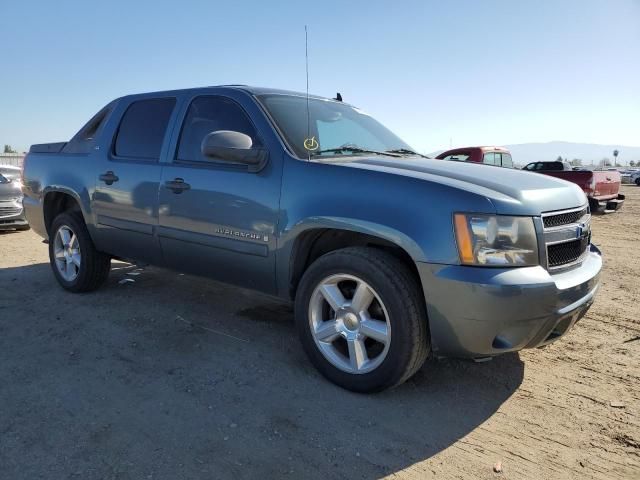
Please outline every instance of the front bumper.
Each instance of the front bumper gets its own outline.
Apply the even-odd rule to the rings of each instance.
[[[5,202],[0,201],[0,230],[7,230],[19,228],[24,228],[28,227],[28,223],[25,214],[21,200],[17,201]]]
[[[426,300],[433,351],[435,355],[477,358],[546,345],[564,335],[589,309],[599,285],[599,277],[602,266],[601,252],[592,244],[590,250],[581,264],[573,269],[552,275],[540,266],[507,269],[421,263],[417,264]]]

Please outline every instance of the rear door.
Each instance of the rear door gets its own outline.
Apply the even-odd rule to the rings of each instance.
[[[93,202],[93,209],[96,220],[98,248],[119,257],[157,264],[161,262],[160,246],[156,234],[158,222],[158,193],[161,174],[160,160],[168,145],[168,131],[172,123],[177,100],[174,96],[160,96],[152,98],[146,97],[119,105],[111,131],[116,131],[109,143],[100,147],[106,150],[100,157]]]
[[[246,165],[233,164],[202,156],[201,145],[205,136],[213,131],[224,130],[238,131],[251,137],[254,147],[264,146],[263,138],[242,106],[231,98],[221,95],[200,95],[192,98],[187,108],[171,161],[164,166],[160,186],[159,235],[165,264],[178,270],[200,274],[264,292],[275,293],[275,271],[276,227],[279,210],[282,158],[271,153],[268,164],[259,172],[249,172]]]

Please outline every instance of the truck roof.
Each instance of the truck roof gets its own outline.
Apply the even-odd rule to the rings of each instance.
[[[228,85],[221,85],[197,87],[182,89],[159,91],[137,93],[123,96],[118,98],[142,97],[165,94],[202,93],[204,94],[218,91],[231,89],[244,91],[252,95],[266,95],[270,94],[277,95],[283,95],[302,96],[306,97],[306,93],[288,90],[263,87],[259,87],[237,84],[230,84]],[[338,101],[330,98],[317,95],[309,94],[309,98],[333,101]]]
[[[492,151],[509,153],[509,150],[503,147],[495,146],[474,146],[470,147],[462,147],[448,150],[438,155],[438,157],[445,155],[449,155],[468,152],[471,151],[475,151],[480,150],[484,152],[490,152]]]

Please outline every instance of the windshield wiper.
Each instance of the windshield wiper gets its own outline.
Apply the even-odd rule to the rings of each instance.
[[[347,146],[343,147],[339,147],[335,148],[316,151],[311,154],[313,156],[320,155],[324,153],[334,153],[338,154],[347,152],[352,153],[366,153],[387,156],[397,157],[402,156],[398,153],[391,151],[385,151],[385,152],[373,150],[365,149],[358,147],[352,147]]]
[[[385,152],[406,155],[415,155],[420,156],[424,158],[431,158],[427,156],[411,150],[403,148],[398,148],[400,149],[394,149],[388,150]]]

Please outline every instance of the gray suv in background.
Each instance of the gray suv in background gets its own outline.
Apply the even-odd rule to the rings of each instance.
[[[23,196],[21,186],[21,173],[19,167],[0,165],[0,230],[28,230],[29,228],[24,212],[22,201]]]
[[[587,311],[598,288],[602,259],[591,240],[588,201],[579,187],[559,179],[522,171],[424,158],[367,113],[342,101],[278,90],[240,86],[222,86],[131,95],[113,101],[94,116],[69,142],[33,145],[24,163],[24,204],[31,227],[48,241],[51,266],[59,284],[71,292],[85,292],[98,288],[108,276],[111,258],[148,263],[212,278],[294,301],[297,330],[307,355],[322,374],[342,387],[361,392],[378,391],[404,382],[420,368],[429,355],[480,358],[547,344],[564,335]]]

